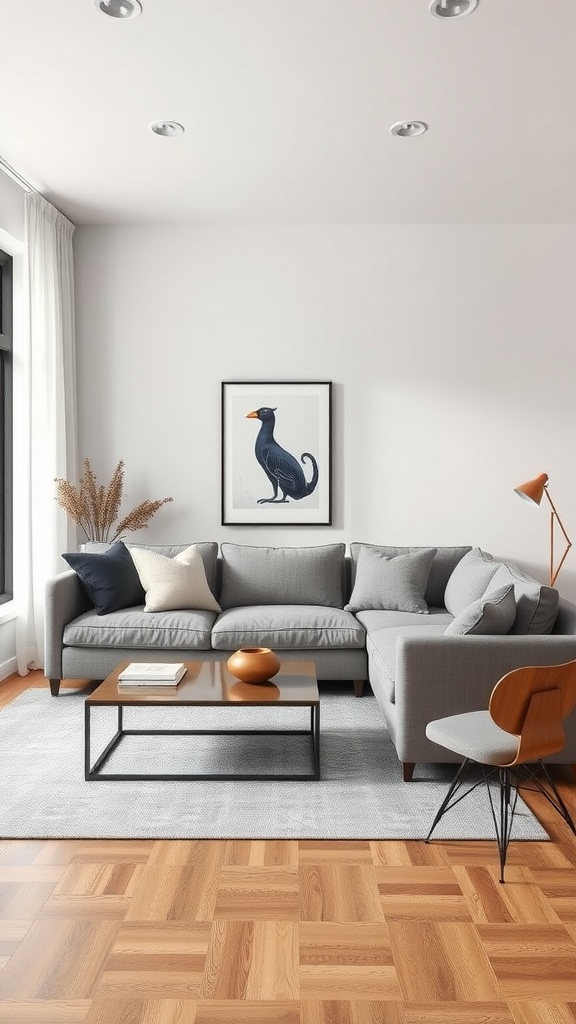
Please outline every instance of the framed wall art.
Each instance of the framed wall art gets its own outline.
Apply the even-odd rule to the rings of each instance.
[[[222,525],[254,524],[269,525],[331,525],[331,382],[222,382]]]

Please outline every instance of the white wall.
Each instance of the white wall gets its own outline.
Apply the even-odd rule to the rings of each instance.
[[[21,299],[22,279],[22,241],[24,234],[24,194],[21,188],[0,169],[0,248],[14,256],[14,288],[15,292],[14,327],[14,341],[17,346],[17,332],[21,325],[21,311],[18,304]],[[0,681],[16,670],[15,612],[11,601],[10,606],[0,604]]]
[[[140,540],[185,542],[212,538],[243,543],[308,544],[355,540],[397,544],[478,544],[496,555],[512,557],[545,581],[547,573],[548,520],[546,507],[531,508],[513,495],[513,486],[547,470],[557,507],[576,540],[575,427],[576,225],[251,226],[247,227],[78,227],[75,236],[77,292],[80,454],[89,456],[100,476],[107,478],[119,456],[126,460],[126,502],[172,495],[175,503],[162,508]],[[221,527],[220,522],[220,384],[221,380],[328,379],[334,381],[334,518],[332,527]],[[576,554],[571,555],[557,582],[562,593],[576,600]]]

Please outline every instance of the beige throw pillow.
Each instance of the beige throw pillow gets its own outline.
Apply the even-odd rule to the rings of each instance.
[[[130,551],[146,596],[145,611],[152,612],[180,609],[189,609],[222,611],[208,585],[202,558],[196,545],[192,545],[173,558],[146,549],[132,547]]]

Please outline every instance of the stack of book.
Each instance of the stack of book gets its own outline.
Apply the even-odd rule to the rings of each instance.
[[[131,663],[118,674],[118,688],[124,688],[146,686],[156,687],[161,686],[176,686],[184,676],[187,670],[183,663]]]

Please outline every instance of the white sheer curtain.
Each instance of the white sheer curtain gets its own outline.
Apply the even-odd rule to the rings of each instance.
[[[15,598],[17,605],[17,657],[19,674],[43,666],[44,622],[44,590],[48,577],[66,568],[60,557],[63,551],[75,549],[76,533],[55,500],[55,477],[75,478],[77,471],[76,425],[76,387],[74,321],[74,290],[72,240],[74,225],[40,195],[28,193],[25,197],[25,259],[24,280],[27,321],[26,339],[22,356],[22,455],[14,488],[17,493],[15,513]]]

